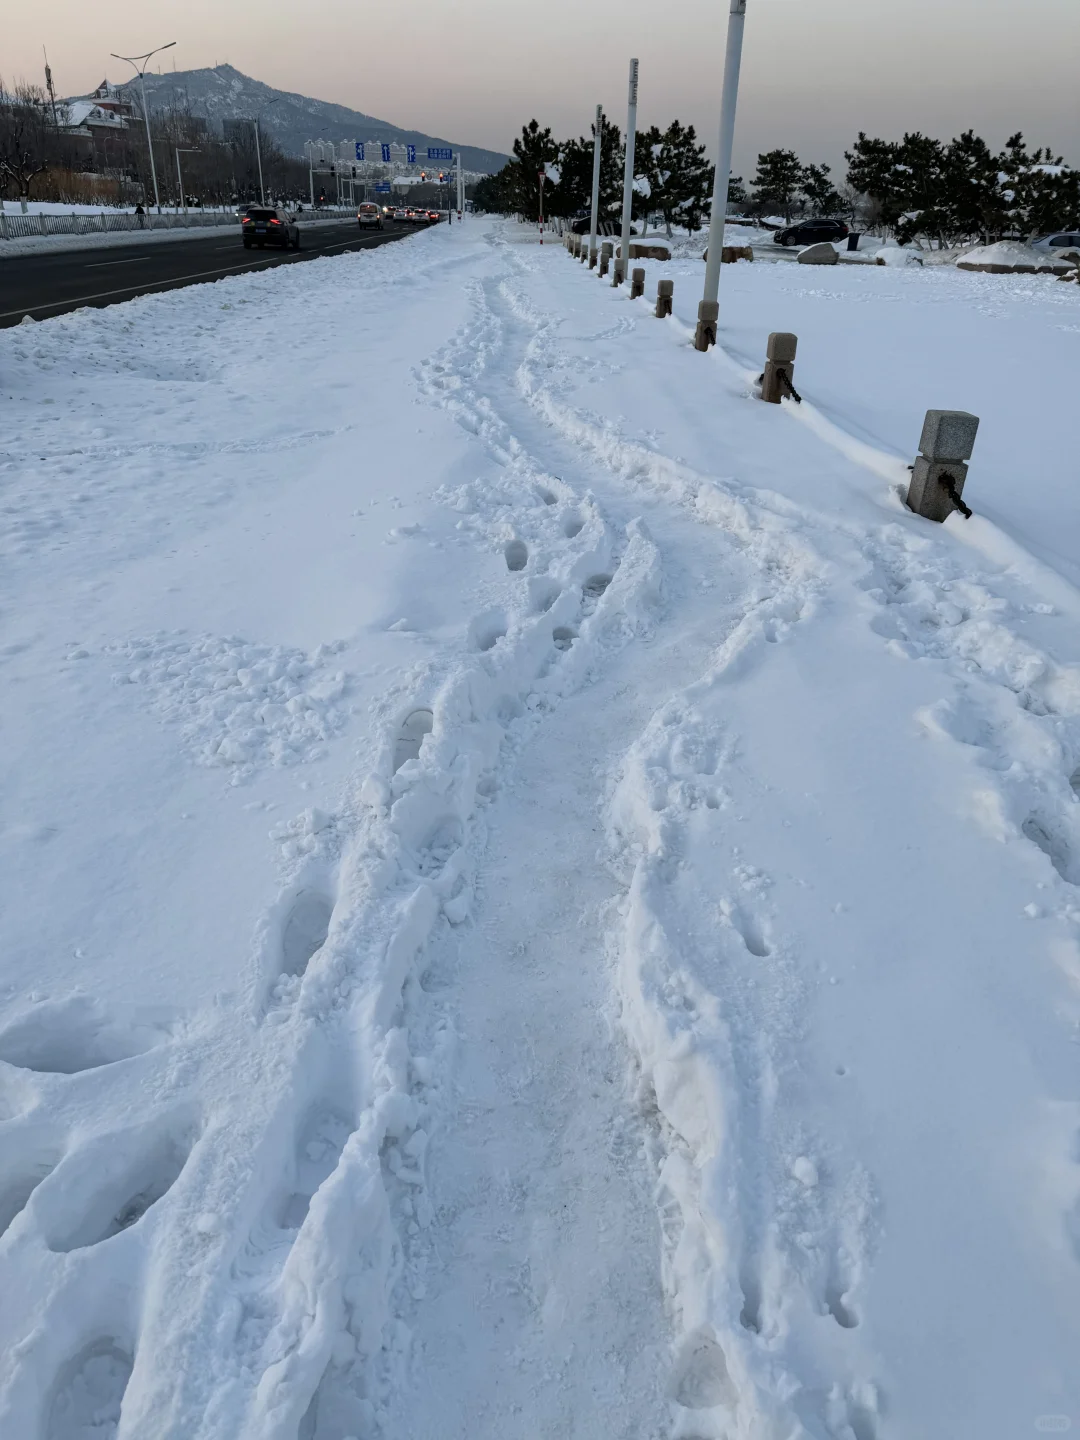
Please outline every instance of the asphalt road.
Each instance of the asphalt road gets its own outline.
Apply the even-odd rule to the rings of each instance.
[[[415,227],[390,224],[382,230],[360,232],[355,219],[301,230],[301,251],[243,249],[239,229],[214,228],[182,240],[146,243],[133,236],[130,244],[75,251],[37,253],[0,260],[0,328],[17,324],[28,314],[38,321],[85,306],[102,307],[144,294],[213,281],[229,275],[382,245],[412,234]]]

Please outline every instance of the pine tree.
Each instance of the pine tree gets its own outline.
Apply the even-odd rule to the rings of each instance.
[[[833,217],[843,209],[843,203],[830,178],[831,171],[828,165],[816,165],[810,164],[804,168],[799,190],[814,215],[821,217]]]
[[[796,198],[800,191],[803,178],[803,168],[796,152],[778,149],[759,155],[754,182],[754,208],[759,214],[769,210],[779,211],[790,222]]]

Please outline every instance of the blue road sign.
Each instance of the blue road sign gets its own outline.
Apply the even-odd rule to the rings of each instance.
[[[374,190],[378,193],[390,193],[392,188],[390,182],[377,182],[374,187]]]
[[[364,161],[365,157],[365,146],[363,142],[355,142],[355,157],[357,161]]]
[[[453,158],[453,152],[451,148],[437,147],[429,147],[427,151],[427,156],[429,160],[436,160],[451,161]]]
[[[390,163],[391,156],[390,152],[391,148],[389,143],[382,143],[381,147],[382,159],[383,163]]]
[[[407,147],[407,162],[410,164],[414,164],[416,160],[416,146],[410,143]]]

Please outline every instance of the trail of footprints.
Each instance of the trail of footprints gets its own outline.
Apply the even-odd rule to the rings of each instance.
[[[0,1245],[34,1229],[55,1254],[104,1255],[103,1265],[113,1264],[110,1247],[133,1235],[167,1204],[201,1138],[199,1117],[188,1107],[116,1133],[105,1126],[96,1137],[75,1144],[41,1117],[55,1091],[20,1084],[19,1077],[41,1077],[78,1086],[80,1077],[175,1045],[171,1021],[118,1023],[91,999],[78,998],[38,1004],[0,1030]],[[311,1105],[297,1132],[289,1162],[232,1264],[232,1279],[243,1304],[237,1343],[255,1357],[276,1320],[275,1277],[280,1275],[316,1192],[335,1172],[356,1120],[336,1099]],[[44,1403],[41,1434],[24,1440],[79,1440],[115,1436],[136,1353],[136,1338],[106,1328],[60,1365]],[[470,625],[466,647],[485,657],[505,641],[512,627],[538,621],[570,591],[576,619],[550,625],[550,656],[535,673],[538,680],[578,641],[580,629],[606,593],[618,562],[608,544],[609,568],[588,573],[582,582],[550,575],[536,563],[527,540],[515,535],[501,544],[506,573],[524,584],[514,605],[487,610]],[[270,1009],[293,1001],[329,935],[335,906],[328,887],[310,883],[298,889],[279,927],[276,981],[268,979]],[[300,1440],[350,1433],[367,1425],[371,1412],[357,1384],[331,1364],[299,1429]],[[581,536],[587,520],[560,481],[560,495],[528,466],[528,484],[513,476],[512,490],[541,507],[550,547],[558,550]],[[385,1159],[387,1192],[395,1194],[405,1225],[414,1229],[422,1207],[423,1134],[389,1147]],[[395,777],[417,760],[436,725],[436,712],[422,700],[406,712],[392,740],[390,770]],[[440,875],[465,842],[460,822],[448,820],[435,827],[414,858],[417,877]],[[108,1092],[97,1088],[97,1103],[109,1114]]]

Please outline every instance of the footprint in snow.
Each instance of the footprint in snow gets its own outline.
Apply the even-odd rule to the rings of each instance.
[[[507,567],[510,572],[520,572],[526,568],[528,561],[528,549],[525,543],[519,539],[513,539],[504,547],[504,556]]]
[[[109,1337],[98,1341],[83,1350],[61,1370],[56,1381],[44,1433],[44,1440],[106,1440],[115,1436],[120,1423],[123,1399],[133,1368],[133,1356]]]
[[[288,975],[299,976],[304,974],[313,955],[318,952],[326,941],[333,910],[330,900],[318,892],[304,889],[297,897],[283,926],[281,950],[281,970]]]
[[[433,730],[433,714],[430,709],[423,708],[412,711],[402,724],[395,741],[393,766],[394,774],[407,762],[418,759],[424,739]]]

